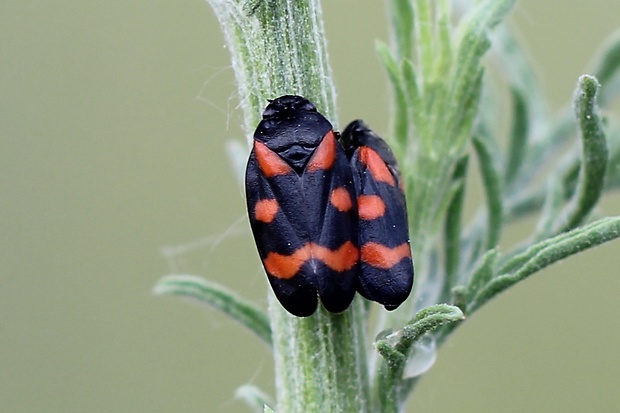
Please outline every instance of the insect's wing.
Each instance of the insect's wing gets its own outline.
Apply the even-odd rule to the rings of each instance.
[[[308,221],[311,237],[312,264],[317,275],[316,284],[322,303],[328,311],[337,313],[345,310],[353,299],[356,289],[356,281],[359,271],[359,254],[357,234],[357,220],[355,194],[350,166],[345,154],[333,131],[329,131],[311,157],[301,178],[307,213],[305,217]],[[294,212],[299,217],[302,209]]]
[[[315,311],[317,304],[317,291],[325,308],[331,312],[342,312],[350,305],[356,290],[356,279],[359,272],[359,253],[357,235],[357,216],[352,175],[348,161],[333,132],[330,130],[312,154],[302,174],[298,175],[283,159],[260,142],[255,141],[246,171],[246,195],[250,222],[260,257],[277,298],[288,311],[297,316],[309,316]]]
[[[359,279],[359,291],[364,297],[384,305],[389,311],[397,308],[409,295],[412,289],[414,272],[409,241],[408,226],[405,198],[402,188],[396,160],[388,146],[383,140],[360,123],[354,128],[346,128],[347,133],[357,133],[355,140],[358,146],[352,153],[350,158],[357,195],[359,222],[359,240],[361,256],[361,273]]]
[[[318,300],[313,271],[309,271],[310,267],[310,241],[307,224],[304,219],[305,202],[301,194],[300,177],[275,153],[259,142],[255,142],[246,170],[246,197],[250,223],[260,257],[275,295],[286,310],[294,315],[302,317],[311,315],[316,309]]]

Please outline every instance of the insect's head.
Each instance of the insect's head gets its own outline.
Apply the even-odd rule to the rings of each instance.
[[[353,152],[359,147],[363,145],[364,137],[373,132],[369,128],[363,121],[358,119],[351,122],[342,132],[340,137],[340,141],[349,158]]]
[[[263,118],[264,120],[276,118],[283,119],[299,116],[300,113],[307,112],[317,112],[315,105],[307,99],[303,97],[295,95],[285,95],[269,101],[270,102],[263,113]]]

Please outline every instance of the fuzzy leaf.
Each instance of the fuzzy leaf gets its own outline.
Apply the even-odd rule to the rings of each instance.
[[[401,329],[380,339],[375,342],[375,347],[384,358],[385,363],[379,371],[377,375],[378,382],[376,386],[379,398],[378,405],[386,412],[397,412],[397,406],[401,403],[400,399],[406,393],[400,393],[404,371],[412,348],[415,344],[424,334],[434,330],[441,326],[465,319],[463,313],[458,307],[446,304],[437,304],[420,310],[411,322],[406,325]],[[405,386],[409,385],[411,381],[406,381]]]
[[[448,101],[460,103],[464,103],[469,100],[468,96],[476,93],[477,79],[480,75],[480,64],[482,57],[490,46],[488,31],[500,22],[514,5],[515,0],[485,0],[479,2],[463,20],[459,26],[457,39],[456,60],[458,64],[454,66],[455,71],[452,77],[452,91]],[[447,125],[460,124],[456,121],[448,121]],[[462,114],[457,112],[457,118],[464,118]]]
[[[569,256],[596,246],[616,238],[620,237],[620,216],[601,219],[590,224],[559,235],[533,246],[520,256],[520,260],[513,260],[501,269],[511,271],[492,279],[476,296],[468,308],[468,313],[472,313],[495,296],[520,281],[550,265]]]
[[[556,232],[569,230],[583,223],[598,201],[604,188],[604,182],[608,158],[608,152],[606,138],[596,102],[597,92],[600,87],[595,77],[584,75],[580,77],[575,96],[575,113],[578,120],[581,132],[582,154],[581,166],[576,190],[570,202],[561,214],[554,226]]]
[[[464,316],[462,312],[458,307],[446,304],[437,304],[423,309],[418,312],[412,321],[399,330],[376,342],[375,347],[382,347],[386,353],[385,346],[386,344],[402,355],[407,355],[412,346],[420,337],[442,325],[448,324],[457,321],[463,320]],[[393,353],[390,353],[393,362],[397,361]]]
[[[471,84],[466,88],[468,89],[467,93],[462,96],[463,100],[457,102],[462,102],[458,109],[451,112],[452,117],[446,121],[449,122],[453,122],[453,124],[458,126],[458,130],[453,139],[457,144],[455,145],[460,149],[471,135],[472,126],[474,123],[478,111],[480,98],[482,93],[482,83],[484,71],[481,67],[475,77],[471,79]]]
[[[511,91],[513,106],[512,127],[507,157],[506,168],[504,172],[504,180],[507,186],[510,186],[518,174],[519,170],[523,163],[527,146],[527,140],[529,131],[528,102],[526,97],[522,91],[513,87]]]
[[[481,138],[474,137],[473,142],[479,161],[486,196],[487,212],[486,250],[491,249],[498,245],[501,233],[502,225],[503,205],[502,190],[502,180],[499,171],[494,162],[495,157],[487,141]]]
[[[439,16],[437,24],[437,40],[436,63],[434,69],[435,73],[449,73],[449,66],[452,62],[452,38],[450,22],[451,17],[450,12],[450,0],[441,0],[439,7]]]
[[[413,42],[414,20],[414,12],[412,2],[407,0],[391,0],[391,5],[390,9],[391,13],[392,28],[394,32],[394,40],[396,44],[396,49],[399,59],[411,59],[413,51],[412,40]]]
[[[390,368],[395,369],[403,365],[406,361],[405,355],[395,349],[388,339],[383,339],[375,342],[375,347],[378,352],[385,360],[387,364]]]
[[[420,129],[425,124],[423,116],[423,102],[421,98],[420,93],[417,76],[414,65],[411,60],[405,59],[402,65],[402,74],[404,85],[404,91],[406,95],[407,102],[410,108],[410,115],[413,120],[413,124]]]
[[[551,238],[548,238],[531,245],[524,250],[520,250],[509,256],[503,259],[500,267],[497,272],[499,274],[503,274],[513,272],[546,248],[552,245],[563,241],[573,236],[573,232],[566,232],[557,235]]]
[[[434,45],[432,33],[433,29],[431,7],[431,2],[424,0],[413,0],[414,6],[414,12],[416,15],[416,23],[414,27],[416,39],[417,53],[417,60],[419,63],[421,68],[421,72],[427,76],[431,74],[433,59],[433,45]]]
[[[460,183],[459,187],[453,196],[445,216],[444,233],[444,254],[445,260],[444,264],[446,275],[446,280],[444,284],[444,293],[443,298],[448,299],[449,292],[456,284],[456,279],[460,265],[462,213],[465,193],[465,187],[469,156],[463,156],[456,165],[452,176],[453,182]]]
[[[271,332],[269,320],[266,314],[234,293],[219,284],[206,280],[201,277],[190,275],[172,275],[161,278],[152,291],[157,295],[172,295],[190,298],[201,303],[208,304],[223,312],[252,331],[268,344],[271,345]]]

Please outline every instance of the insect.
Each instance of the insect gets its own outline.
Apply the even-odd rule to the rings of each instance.
[[[357,238],[358,228],[357,209],[351,167],[330,123],[311,102],[301,96],[282,96],[269,103],[255,132],[253,146],[246,169],[246,196],[250,223],[260,257],[276,296],[285,309],[297,316],[310,316],[318,306],[317,294],[327,311],[338,313],[346,310],[354,297],[359,269],[359,251]]]
[[[413,271],[408,241],[406,211],[396,161],[386,144],[359,121],[354,122],[346,128],[340,141],[331,124],[310,101],[300,96],[286,95],[270,101],[254,134],[253,146],[246,169],[246,195],[249,218],[259,255],[277,299],[290,314],[302,317],[314,314],[319,302],[330,312],[339,313],[348,308],[357,290],[366,298],[382,303],[387,309],[395,309],[410,294]],[[380,209],[376,200],[382,201],[384,208]]]
[[[351,163],[359,218],[358,228],[360,251],[361,271],[358,278],[359,283],[358,290],[362,296],[385,306],[389,311],[397,308],[410,294],[413,283],[414,271],[409,240],[406,202],[397,161],[386,142],[372,131],[360,120],[355,120],[348,125],[343,132],[340,140]]]

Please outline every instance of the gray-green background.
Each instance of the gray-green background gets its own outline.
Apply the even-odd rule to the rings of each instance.
[[[214,311],[152,296],[149,290],[159,277],[174,269],[204,274],[237,290],[264,306],[266,286],[246,224],[242,191],[225,156],[225,140],[240,137],[240,117],[228,55],[211,9],[203,1],[128,1],[106,2],[1,0],[0,9],[0,412],[211,412],[248,411],[233,395],[236,387],[249,381],[273,392],[271,357],[260,341]],[[620,337],[615,306],[620,289],[619,242],[561,263],[508,292],[473,318],[448,343],[431,373],[420,384],[411,412],[558,412],[615,411],[620,404]],[[555,105],[569,100],[576,80],[599,44],[620,22],[620,0],[564,1],[527,1],[520,2],[511,19],[518,25],[538,63],[543,82]],[[337,87],[340,120],[363,117],[380,132],[386,131],[389,96],[384,75],[374,55],[374,39],[388,39],[383,1],[333,0],[324,2],[327,34]],[[184,246],[210,236],[202,247],[168,261],[159,252],[166,246]],[[619,213],[619,196],[606,197],[605,213]],[[513,232],[525,234],[534,223],[529,221]]]

